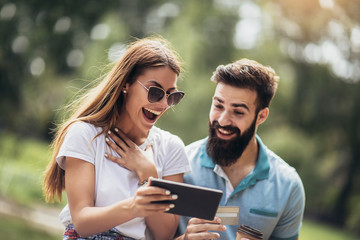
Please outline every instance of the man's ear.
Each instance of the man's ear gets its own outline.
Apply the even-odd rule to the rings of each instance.
[[[262,109],[261,109],[258,114],[257,119],[257,120],[256,124],[259,125],[263,123],[267,118],[269,114],[269,108],[267,107]]]

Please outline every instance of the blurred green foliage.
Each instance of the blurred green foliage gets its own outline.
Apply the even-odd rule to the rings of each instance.
[[[18,203],[25,206],[30,206],[35,203],[44,203],[43,195],[41,186],[43,178],[43,173],[50,158],[49,145],[44,141],[28,138],[11,133],[1,132],[0,139],[0,195],[5,196],[16,201]],[[59,205],[64,205],[66,198],[66,194],[64,194],[64,199]]]
[[[44,230],[40,230],[36,228],[27,222],[16,218],[3,215],[0,214],[0,239],[15,240],[23,239],[32,240],[42,240],[57,239],[61,239],[61,234],[60,236],[56,236],[52,234],[48,233]]]
[[[180,89],[186,92],[184,101],[158,121],[157,125],[180,136],[186,144],[206,136],[208,126],[207,122],[214,86],[209,80],[216,67],[244,57],[250,58],[273,67],[280,77],[279,89],[273,101],[269,118],[259,129],[259,134],[267,145],[297,169],[304,182],[306,194],[306,216],[332,223],[360,234],[360,110],[360,6],[356,0],[318,0],[290,1],[284,0],[268,1],[174,0],[170,1],[158,0],[145,1],[137,0],[122,0],[103,3],[94,0],[78,1],[5,0],[0,5],[0,152],[0,194],[9,196],[24,204],[41,199],[41,176],[49,157],[48,143],[52,138],[52,129],[66,117],[66,106],[93,82],[105,74],[111,62],[120,54],[125,45],[135,38],[160,34],[169,40],[183,59],[184,71],[178,84]]]
[[[0,160],[0,193],[6,196],[10,196],[23,204],[31,203],[42,199],[41,185],[43,170],[47,163],[49,158],[48,149],[47,145],[44,144],[35,140],[24,139],[24,138],[11,134],[2,133],[0,140],[0,153],[1,151]]]
[[[341,229],[327,225],[322,224],[314,221],[309,220],[305,220],[301,229],[299,239],[304,240],[324,239],[329,240],[336,240],[340,239],[353,240],[358,240],[359,238],[358,236],[351,234],[348,233]]]

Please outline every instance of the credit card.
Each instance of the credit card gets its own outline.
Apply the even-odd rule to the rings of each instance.
[[[231,206],[219,206],[217,212],[216,211],[216,216],[220,218],[222,222],[223,225],[238,225],[239,223],[239,207]]]

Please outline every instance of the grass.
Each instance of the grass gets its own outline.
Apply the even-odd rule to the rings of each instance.
[[[298,239],[305,240],[324,240],[322,239],[331,240],[340,240],[344,239],[349,240],[359,240],[360,238],[359,236],[349,235],[346,231],[336,228],[320,223],[308,220],[304,220],[302,228],[300,234],[300,238]]]
[[[55,235],[48,233],[45,231],[34,227],[27,222],[16,218],[3,215],[0,215],[0,239],[15,240],[23,239],[32,240],[42,240],[57,239],[61,239],[61,236]]]

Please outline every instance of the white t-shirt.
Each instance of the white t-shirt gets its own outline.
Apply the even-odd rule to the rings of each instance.
[[[65,157],[74,157],[94,164],[95,170],[95,206],[101,207],[110,205],[133,196],[138,188],[138,178],[136,174],[105,158],[105,152],[109,153],[114,156],[121,157],[107,145],[105,141],[105,133],[94,138],[102,129],[91,124],[83,122],[77,122],[70,126],[56,159],[60,167],[65,170]],[[156,165],[159,178],[176,174],[190,172],[190,167],[184,149],[184,144],[180,138],[154,126],[150,131],[149,135],[145,143],[140,146],[142,150],[150,143],[152,144],[155,164]],[[146,226],[144,218],[136,218],[116,227],[123,235],[137,239],[145,239],[145,234]],[[60,214],[60,220],[66,226],[72,222],[69,208],[67,204]]]

